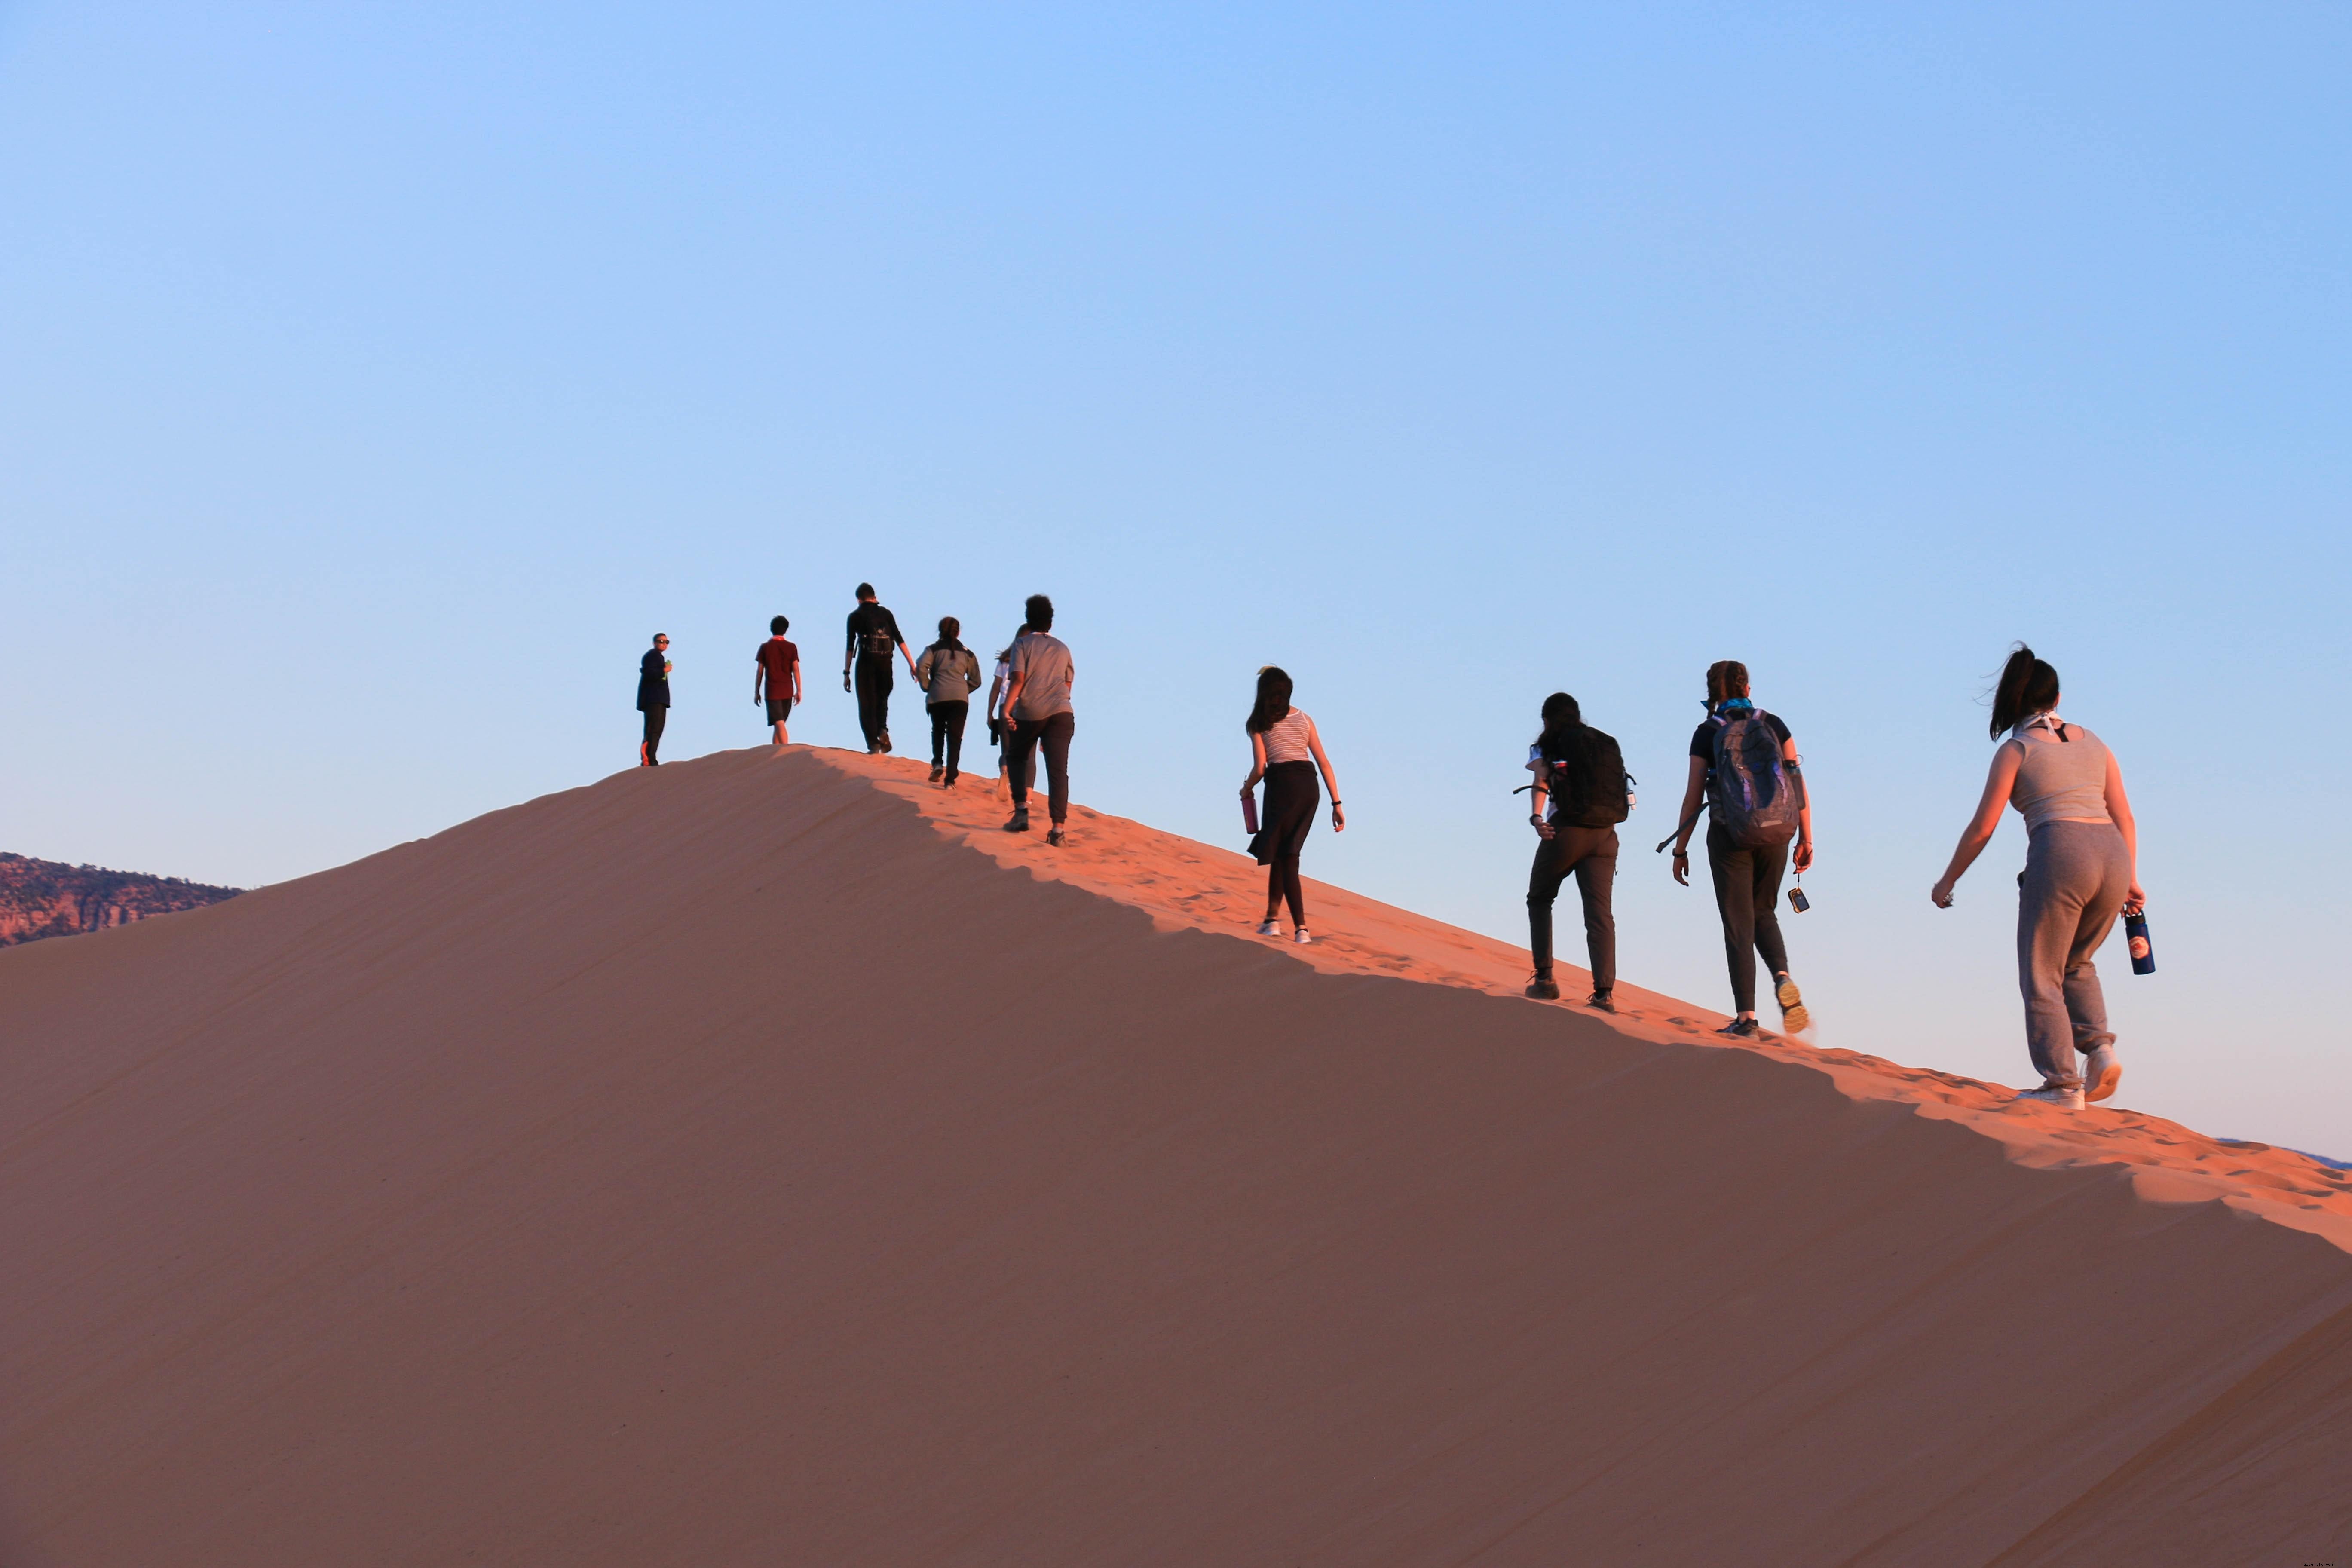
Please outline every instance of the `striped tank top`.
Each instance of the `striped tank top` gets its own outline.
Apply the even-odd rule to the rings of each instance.
[[[1293,762],[1311,762],[1312,756],[1308,742],[1312,721],[1302,710],[1294,706],[1263,734],[1268,766]]]

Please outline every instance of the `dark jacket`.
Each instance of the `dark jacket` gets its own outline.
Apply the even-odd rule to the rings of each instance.
[[[651,648],[645,654],[642,660],[636,706],[639,710],[667,708],[670,704],[670,694],[665,668],[666,657],[662,649]]]

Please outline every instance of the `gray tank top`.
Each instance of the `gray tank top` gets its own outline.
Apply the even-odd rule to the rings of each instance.
[[[2023,815],[2030,831],[2055,820],[2107,820],[2110,815],[2104,796],[2109,750],[2085,727],[2069,722],[2063,726],[2064,740],[2011,740],[2004,743],[2020,749],[2020,763],[2010,801]]]

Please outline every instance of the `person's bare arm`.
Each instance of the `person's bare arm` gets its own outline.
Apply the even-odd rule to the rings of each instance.
[[[1994,756],[1978,807],[1962,834],[1946,870],[1931,890],[1931,899],[1937,907],[1949,908],[1958,881],[1990,843],[1998,827],[2001,813],[2011,795],[2021,759],[2013,744],[2003,743]]]
[[[919,683],[920,678],[917,673],[917,662],[905,642],[901,638],[898,644],[898,650],[906,661],[911,676],[915,676]]]
[[[792,699],[796,705],[803,700],[803,678],[802,662],[796,655],[791,668],[791,679]]]
[[[1530,763],[1528,766],[1534,776],[1531,793],[1530,822],[1539,837],[1548,840],[1556,837],[1556,830],[1547,818],[1546,807],[1549,794],[1547,781],[1550,771],[1548,763],[1539,761]]]
[[[1319,730],[1310,718],[1308,723],[1308,742],[1311,752],[1321,773],[1331,798],[1333,831],[1345,831],[1344,811],[1334,772],[1319,739]]]
[[[2126,909],[2126,913],[2138,914],[2145,906],[2145,894],[2137,874],[2137,826],[2121,776],[2119,764],[2111,751],[2107,760],[2104,794],[2108,812],[2125,839],[2131,868],[2131,877]]]
[[[755,657],[755,672],[753,699],[755,705],[761,703],[766,687],[767,669],[764,661]]]
[[[1793,860],[1794,868],[1801,873],[1810,868],[1813,858],[1812,811],[1810,790],[1809,786],[1802,790],[1798,841],[1795,849]],[[1800,762],[1795,742],[1792,739],[1783,742],[1783,759],[1794,768]]]
[[[1673,874],[1677,883],[1688,886],[1688,845],[1697,820],[1708,763],[1703,758],[1690,756],[1685,793],[1680,809],[1673,858]]]
[[[1252,731],[1249,734],[1252,749],[1253,765],[1239,793],[1245,797],[1254,790],[1265,774],[1267,765],[1264,735]]]
[[[1012,710],[1025,685],[1025,671],[1016,669],[1011,675],[1003,691],[1002,706],[999,710],[1001,722],[1008,726],[1016,721],[1012,719]]]

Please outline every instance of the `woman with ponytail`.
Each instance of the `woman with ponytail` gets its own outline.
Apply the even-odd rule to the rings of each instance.
[[[2137,913],[2145,900],[2136,874],[2137,829],[2115,755],[2091,731],[2060,718],[2058,673],[2021,642],[2011,655],[1996,686],[1990,731],[1998,746],[1980,801],[1931,898],[1938,908],[1951,907],[1956,884],[1992,838],[2005,805],[2014,805],[2025,818],[2030,835],[2026,868],[2021,877],[2017,945],[2029,1053],[2042,1082],[2019,1098],[2073,1110],[2113,1095],[2120,1080],[2120,1067],[2093,957],[2122,913]]]
[[[1581,901],[1592,987],[1587,1006],[1613,1014],[1614,933],[1612,902],[1619,842],[1614,825],[1631,809],[1622,756],[1613,739],[1583,724],[1578,701],[1566,692],[1555,692],[1541,705],[1543,730],[1530,748],[1527,766],[1535,774],[1530,821],[1539,838],[1527,895],[1534,973],[1525,994],[1539,1000],[1557,1000],[1560,994],[1553,973],[1552,931],[1554,904],[1564,879],[1574,875]]]

